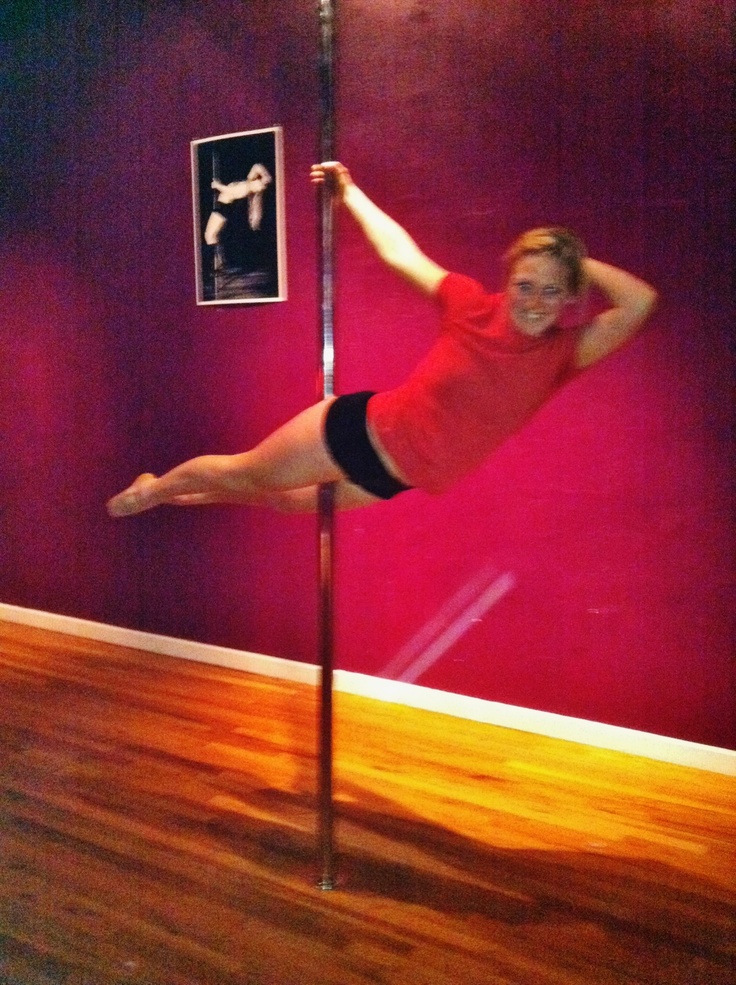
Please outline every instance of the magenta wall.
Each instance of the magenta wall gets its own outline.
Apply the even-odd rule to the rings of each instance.
[[[628,267],[657,284],[663,300],[649,330],[624,351],[573,384],[487,466],[443,498],[410,493],[378,509],[339,517],[337,543],[338,665],[466,694],[736,748],[732,650],[732,325],[728,22],[731,3],[635,3],[367,2],[340,0],[338,144],[359,182],[442,263],[498,285],[498,255],[511,236],[530,225],[552,220],[577,227],[596,256]],[[168,510],[118,524],[105,519],[103,501],[141,469],[160,471],[195,453],[240,450],[313,399],[317,325],[315,206],[306,176],[317,143],[316,26],[313,2],[212,2],[108,5],[81,0],[77,4],[10,2],[0,36],[9,39],[1,135],[6,201],[0,238],[2,466],[0,474],[1,601],[306,661],[316,660],[315,521],[244,509]],[[189,162],[190,139],[276,124],[284,127],[290,299],[282,304],[198,310],[194,303]],[[434,337],[433,307],[383,271],[346,220],[339,229],[338,388],[386,387],[401,379]]]

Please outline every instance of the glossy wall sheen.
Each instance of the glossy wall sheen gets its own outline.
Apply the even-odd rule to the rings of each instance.
[[[413,492],[372,510],[339,517],[337,542],[338,666],[490,699],[734,748],[736,744],[732,658],[732,294],[729,228],[732,164],[728,95],[730,3],[533,3],[340,0],[337,147],[359,183],[443,265],[499,286],[499,255],[516,232],[550,220],[577,228],[595,256],[633,270],[658,286],[662,302],[648,330],[624,351],[577,380],[478,473],[441,498]],[[317,658],[315,520],[244,509],[166,510],[121,523],[106,519],[103,502],[141,470],[161,471],[194,454],[242,450],[315,398],[318,330],[316,208],[306,175],[317,148],[317,23],[313,2],[238,3],[51,3],[10,1],[0,14],[6,67],[0,133],[6,195],[0,235],[1,341],[0,599],[5,602],[310,662]],[[197,309],[194,300],[189,140],[274,125],[284,127],[289,298],[285,303]],[[434,308],[381,268],[346,217],[339,225],[337,284],[337,390],[387,387],[400,381],[432,341],[437,325]]]

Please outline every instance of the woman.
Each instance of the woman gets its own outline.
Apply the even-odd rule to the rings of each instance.
[[[245,180],[231,182],[224,184],[216,180],[211,181],[211,188],[218,192],[217,205],[210,215],[204,231],[204,239],[207,245],[214,246],[220,243],[223,232],[227,225],[230,207],[236,202],[247,200],[248,223],[251,230],[256,232],[260,229],[263,216],[262,196],[273,179],[263,164],[256,163],[251,168]]]
[[[447,271],[427,257],[403,228],[382,211],[355,185],[347,169],[337,161],[313,166],[310,178],[315,185],[330,182],[337,197],[353,216],[381,259],[424,293],[439,300],[443,330],[434,345],[403,386],[380,394],[361,393],[326,399],[302,412],[251,450],[240,454],[198,456],[158,478],[148,472],[107,503],[113,517],[132,515],[163,504],[194,505],[210,503],[265,504],[287,512],[315,511],[319,484],[335,483],[337,508],[346,509],[370,505],[416,486],[437,494],[482,463],[510,435],[518,430],[567,380],[622,346],[641,326],[657,300],[654,289],[633,275],[585,256],[584,247],[574,234],[554,227],[524,233],[506,255],[507,279],[504,292],[489,296],[478,282]],[[558,325],[565,308],[578,298],[587,283],[600,290],[610,306],[581,328],[565,330]]]

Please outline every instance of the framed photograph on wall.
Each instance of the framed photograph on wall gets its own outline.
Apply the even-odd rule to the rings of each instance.
[[[191,144],[196,284],[197,304],[208,305],[281,301],[286,299],[286,276],[282,128],[275,127],[195,140]]]

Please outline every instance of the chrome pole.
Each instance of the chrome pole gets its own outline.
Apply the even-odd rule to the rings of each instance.
[[[319,843],[322,869],[318,887],[323,890],[332,890],[335,886],[333,773],[333,670],[334,654],[333,553],[335,497],[333,483],[320,486],[318,511],[319,529],[320,707],[319,716]],[[321,394],[323,399],[334,395],[334,200],[331,186],[326,183],[321,186],[320,205],[321,361],[319,369]],[[320,48],[319,73],[320,97],[320,161],[333,160],[335,148],[334,76],[335,64],[335,0],[319,0]]]

